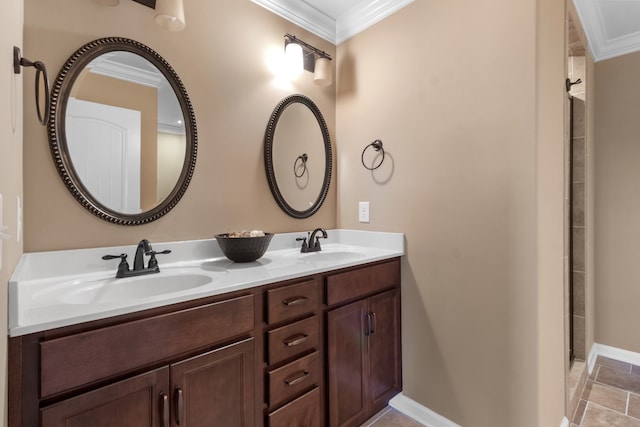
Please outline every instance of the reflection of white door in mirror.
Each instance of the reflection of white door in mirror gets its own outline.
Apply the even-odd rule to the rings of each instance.
[[[131,214],[140,213],[140,171],[141,115],[140,111],[133,110],[70,98],[67,105],[67,123],[66,128],[68,149],[77,174],[91,195],[100,203],[116,211]]]

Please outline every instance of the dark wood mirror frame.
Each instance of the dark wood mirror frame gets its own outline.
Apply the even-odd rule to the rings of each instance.
[[[50,114],[48,126],[49,142],[52,156],[60,177],[70,192],[79,203],[93,214],[106,221],[122,225],[139,225],[155,221],[166,214],[175,207],[184,194],[191,180],[195,167],[197,151],[197,132],[195,116],[188,94],[178,75],[164,58],[144,44],[126,38],[111,37],[94,40],[83,46],[70,56],[60,71],[52,88]],[[181,173],[175,187],[162,202],[150,210],[137,214],[128,214],[115,211],[105,206],[92,196],[77,175],[73,166],[67,144],[65,124],[67,101],[76,80],[86,65],[102,54],[115,51],[124,51],[134,53],[146,59],[164,75],[173,89],[180,105],[185,122],[186,140],[186,153]]]
[[[284,98],[275,108],[270,118],[265,135],[264,158],[267,178],[270,189],[277,203],[284,212],[290,216],[296,218],[301,219],[310,217],[318,211],[326,198],[329,189],[332,172],[332,152],[329,132],[323,116],[316,104],[309,98],[303,95],[296,94]],[[317,198],[309,208],[303,211],[295,209],[289,204],[279,189],[274,168],[273,150],[274,138],[278,122],[287,107],[295,103],[301,103],[310,109],[317,121],[321,131],[324,144],[325,158],[325,168],[322,186],[321,190]]]

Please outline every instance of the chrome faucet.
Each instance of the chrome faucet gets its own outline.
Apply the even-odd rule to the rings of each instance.
[[[116,275],[116,278],[122,278],[155,273],[159,273],[160,271],[155,255],[160,254],[166,254],[171,253],[171,250],[166,250],[159,252],[153,250],[148,240],[142,239],[137,246],[134,258],[134,266],[132,270],[129,269],[129,265],[127,261],[127,254],[124,253],[120,255],[106,255],[102,257],[103,260],[120,259],[120,261]],[[150,256],[147,267],[144,266],[144,255]]]
[[[304,253],[321,251],[319,239],[322,238],[326,239],[328,236],[326,230],[322,228],[318,228],[309,233],[308,232],[308,237],[299,238],[295,239],[298,241],[302,241],[301,252]],[[321,233],[321,236],[317,236],[316,237],[317,233]]]

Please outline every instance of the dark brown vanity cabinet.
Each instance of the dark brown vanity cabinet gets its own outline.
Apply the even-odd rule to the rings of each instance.
[[[400,387],[400,259],[396,258],[230,293],[9,339],[9,427],[296,427],[357,426],[383,408]]]
[[[226,426],[253,426],[254,390],[253,384],[254,346],[253,337],[243,341],[107,386],[80,395],[46,407],[41,410],[41,427],[163,427],[178,426],[201,427]]]
[[[102,427],[166,427],[175,426],[200,427],[227,426],[250,427],[255,425],[256,380],[255,295],[249,294],[193,305],[189,303],[176,306],[172,312],[165,308],[146,316],[134,314],[98,322],[96,326],[77,325],[54,331],[34,334],[10,340],[11,375],[10,380],[10,427]]]
[[[271,427],[321,427],[323,417],[320,392],[323,373],[320,298],[320,278],[314,279],[270,289],[266,293],[266,360],[267,366],[265,370],[266,408],[266,426]]]
[[[384,407],[392,396],[401,391],[400,293],[395,287],[365,298],[358,299],[343,306],[327,311],[327,353],[328,403],[329,425],[333,427],[358,426]],[[366,294],[399,283],[398,264],[388,263],[372,267],[369,271],[365,270],[355,271],[328,278],[328,300],[334,298],[336,302],[356,298],[360,294]],[[347,297],[341,287],[339,295],[332,292],[333,288],[341,285],[350,288]]]

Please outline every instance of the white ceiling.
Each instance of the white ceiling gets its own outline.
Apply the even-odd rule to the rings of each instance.
[[[267,9],[336,45],[337,45],[413,2],[415,0],[251,0]]]
[[[640,50],[640,0],[573,0],[587,37],[590,51],[595,61],[600,61]]]

